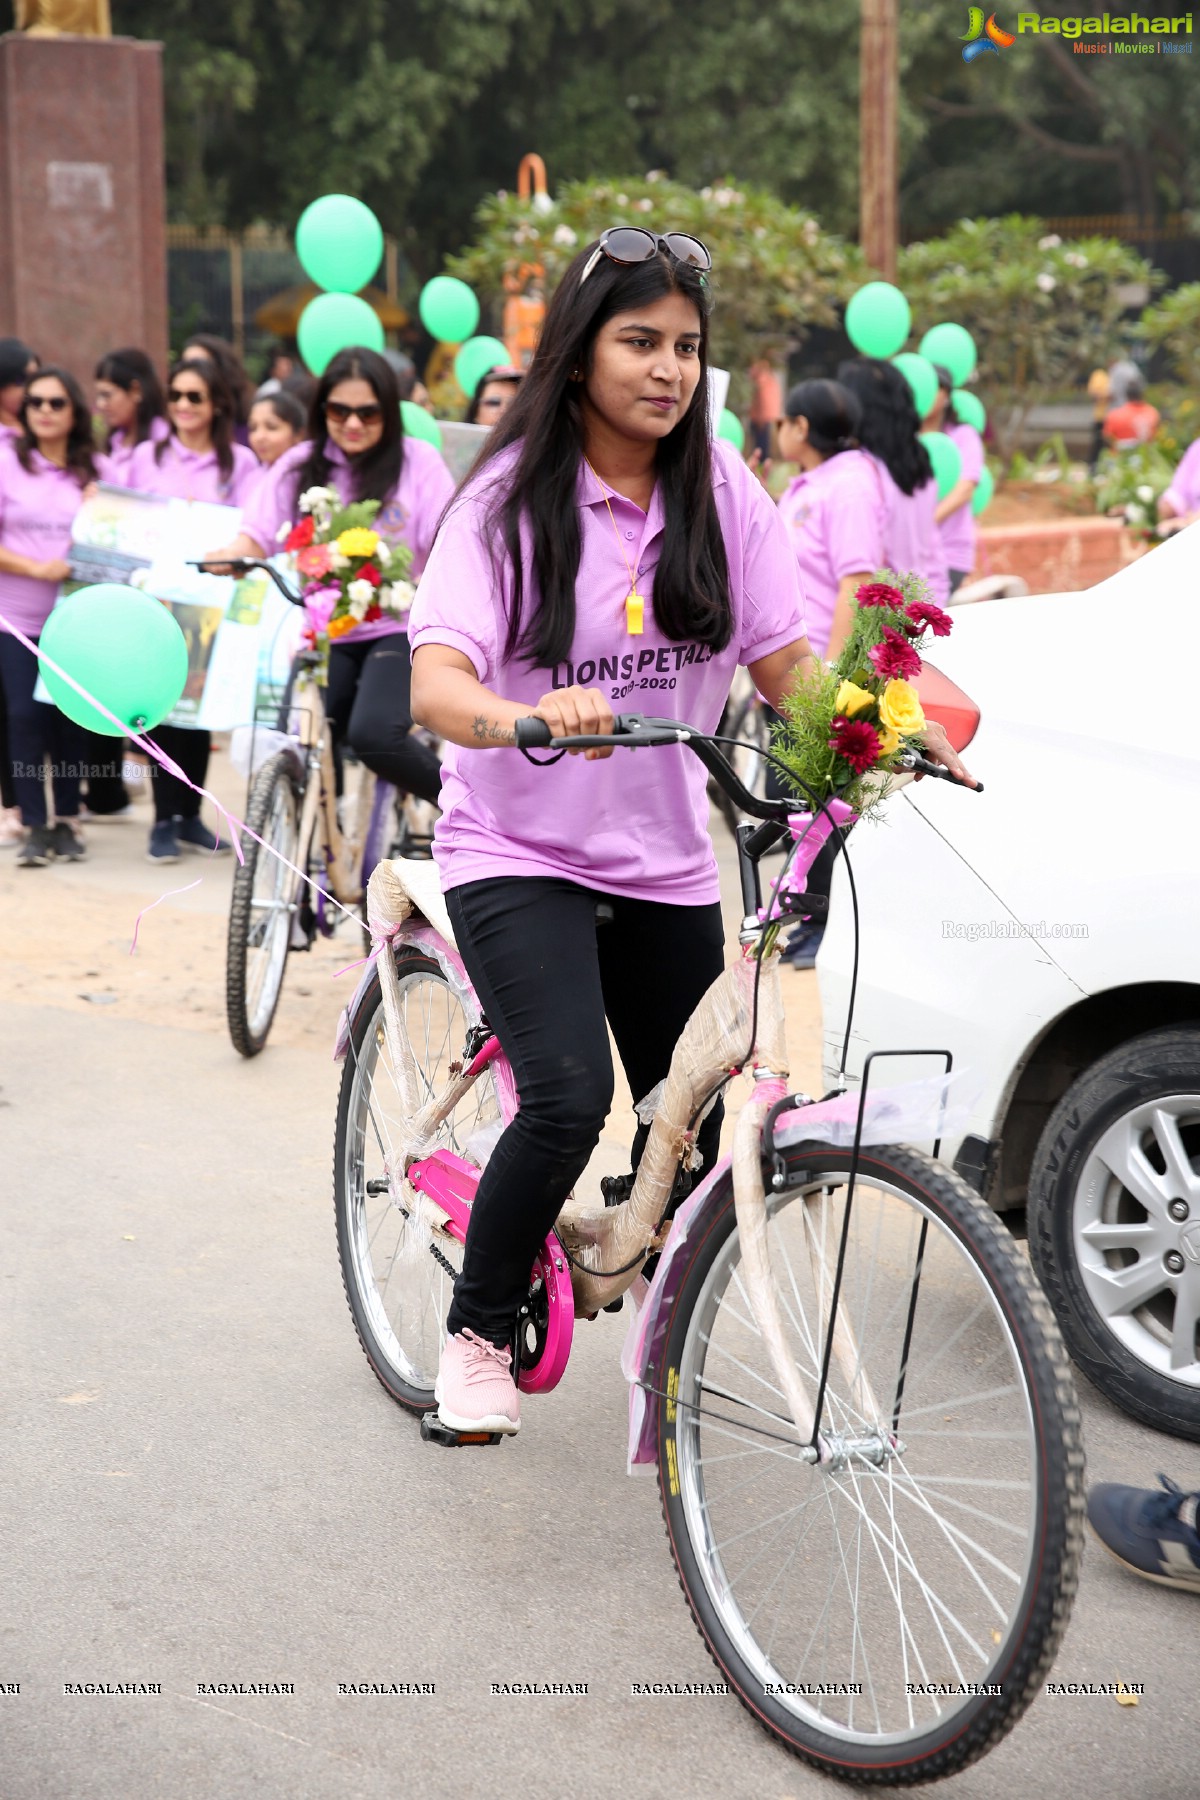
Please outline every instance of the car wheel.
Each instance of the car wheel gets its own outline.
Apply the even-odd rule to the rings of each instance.
[[[1105,1055],[1074,1082],[1050,1117],[1036,1150],[1029,1186],[1029,1240],[1032,1260],[1058,1318],[1067,1345],[1083,1371],[1114,1403],[1139,1421],[1191,1441],[1200,1441],[1200,1029],[1200,1024],[1148,1032]]]

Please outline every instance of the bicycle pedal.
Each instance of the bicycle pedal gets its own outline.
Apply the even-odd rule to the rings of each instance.
[[[420,1432],[422,1440],[448,1447],[484,1446],[499,1444],[504,1434],[497,1432],[463,1432],[444,1424],[435,1410],[421,1415]]]

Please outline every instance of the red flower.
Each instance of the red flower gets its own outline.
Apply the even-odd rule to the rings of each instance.
[[[922,665],[920,657],[904,635],[890,627],[883,627],[883,641],[872,648],[869,653],[869,659],[877,674],[884,680],[898,678],[908,680],[914,679],[920,672]]]
[[[381,607],[376,603],[372,603],[368,608],[364,616],[364,622],[374,622],[383,616]]]
[[[904,597],[902,591],[886,583],[866,583],[856,590],[855,597],[861,607],[884,607],[902,611],[904,605]]]
[[[383,576],[377,565],[369,561],[362,564],[357,573],[356,578],[365,580],[377,588],[382,584]]]
[[[309,545],[313,540],[315,529],[315,523],[312,516],[308,515],[293,527],[285,540],[284,547],[285,552],[294,552]]]
[[[851,719],[840,715],[833,719],[829,744],[856,774],[863,774],[877,763],[880,753],[881,740],[875,727],[867,721]]]
[[[905,610],[906,617],[917,626],[918,632],[927,628],[931,629],[935,637],[944,637],[950,634],[953,622],[949,614],[939,607],[929,602],[916,601],[909,604]]]

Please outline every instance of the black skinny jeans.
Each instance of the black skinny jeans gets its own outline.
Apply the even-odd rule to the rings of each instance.
[[[438,801],[441,782],[440,760],[425,744],[411,736],[411,659],[407,634],[399,631],[372,639],[331,646],[325,704],[335,739],[351,748],[368,769],[397,788],[434,803]]]
[[[0,630],[0,683],[3,687],[7,717],[7,748],[11,789],[27,829],[48,824],[43,767],[50,764],[56,818],[63,820],[76,818],[79,812],[80,768],[86,752],[83,730],[54,706],[33,699],[38,673],[38,659],[10,633]]]
[[[211,748],[210,731],[176,726],[161,725],[148,735],[198,788],[205,785]],[[157,763],[152,763],[155,821],[160,824],[177,818],[184,820],[199,817],[201,801],[199,793]]]
[[[448,1322],[451,1333],[467,1328],[498,1344],[510,1343],[519,1306],[527,1292],[533,1259],[595,1147],[612,1103],[614,1082],[606,1020],[611,1029],[636,1104],[666,1075],[677,1040],[701,997],[724,967],[721,905],[684,906],[605,895],[562,879],[496,878],[452,888],[445,897],[462,957],[488,1019],[513,1067],[521,1109],[496,1146],[479,1182]],[[722,1112],[719,1102],[700,1128],[698,1144],[707,1168],[717,1158]],[[612,923],[597,924],[596,905],[604,899],[614,912]],[[638,1125],[632,1164],[636,1167],[649,1129]]]

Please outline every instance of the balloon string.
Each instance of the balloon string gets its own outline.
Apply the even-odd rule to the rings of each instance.
[[[136,916],[132,940],[128,954],[133,955],[137,947],[138,933],[141,921],[145,914],[159,905],[165,900],[191,890],[202,884],[202,878],[196,880],[178,889],[170,890],[164,893],[141,909]]]
[[[245,861],[238,833],[244,833],[332,906],[357,925],[362,923],[360,917],[338,900],[234,814],[208,789],[192,781],[173,759],[147,736],[132,729],[47,654],[4,614],[0,612],[0,626],[8,631],[42,663],[53,671],[118,729],[118,733],[186,786],[211,803],[218,814],[218,843],[221,817],[229,822],[231,843],[240,864]],[[138,923],[143,915],[164,900],[189,888],[166,892],[137,915],[130,954],[136,949]],[[382,935],[369,925],[367,929],[373,939],[381,939]]]

